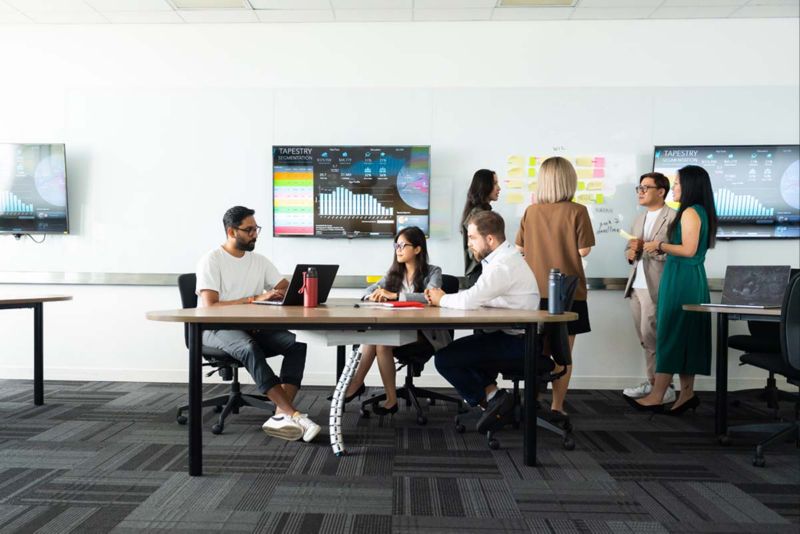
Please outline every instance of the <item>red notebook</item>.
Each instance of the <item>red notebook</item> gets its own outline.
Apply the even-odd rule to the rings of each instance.
[[[415,301],[392,301],[388,302],[380,303],[382,307],[393,308],[424,308],[425,306],[423,303]]]

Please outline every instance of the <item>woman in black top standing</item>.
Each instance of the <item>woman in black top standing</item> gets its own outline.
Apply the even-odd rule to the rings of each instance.
[[[490,203],[498,200],[500,189],[496,173],[488,169],[480,169],[475,172],[467,195],[467,199],[462,213],[461,222],[462,245],[464,252],[466,289],[474,285],[481,273],[481,264],[474,259],[467,245],[467,222],[476,213],[492,209]]]

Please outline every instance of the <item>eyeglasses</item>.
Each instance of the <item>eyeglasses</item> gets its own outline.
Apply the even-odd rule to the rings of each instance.
[[[659,189],[659,187],[657,186],[641,185],[635,187],[635,191],[638,193],[646,193],[650,189]]]
[[[251,235],[256,234],[254,235],[259,235],[263,227],[259,226],[254,226],[256,227],[243,227],[245,228],[234,227],[235,230],[246,232],[246,233]]]
[[[412,245],[409,243],[400,242],[396,242],[392,245],[396,251],[401,251],[407,246],[411,247]]]

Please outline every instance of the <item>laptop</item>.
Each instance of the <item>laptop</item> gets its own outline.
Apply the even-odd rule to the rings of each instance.
[[[327,299],[340,265],[307,264],[297,264],[283,300],[259,301],[255,301],[254,304],[265,305],[303,305],[303,294],[299,292],[303,284],[303,274],[310,267],[315,267],[318,275],[318,304],[324,303]]]
[[[703,306],[759,309],[780,308],[782,304],[791,273],[791,266],[727,266],[725,275],[721,303],[704,303]]]

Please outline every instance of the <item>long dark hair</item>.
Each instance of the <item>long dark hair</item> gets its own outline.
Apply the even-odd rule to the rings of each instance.
[[[424,278],[428,275],[429,267],[429,260],[425,235],[421,229],[415,226],[411,226],[400,230],[394,237],[395,244],[401,235],[414,247],[420,247],[421,251],[416,257],[416,268],[413,283],[413,288],[414,292],[421,292],[425,289],[424,284]],[[399,292],[402,288],[403,281],[406,274],[406,269],[405,264],[398,263],[396,254],[394,254],[393,262],[386,275],[385,284],[385,289],[392,292]]]
[[[675,218],[668,228],[668,236],[672,238],[685,210],[695,205],[701,205],[705,210],[708,221],[707,248],[714,248],[718,223],[710,177],[706,170],[700,166],[688,165],[678,170],[681,191],[680,198],[680,206]]]
[[[477,207],[479,207],[484,210],[492,210],[489,201],[489,197],[495,185],[494,180],[495,172],[488,169],[479,169],[474,174],[467,195],[467,199],[462,213],[461,222],[462,228],[472,210]]]

